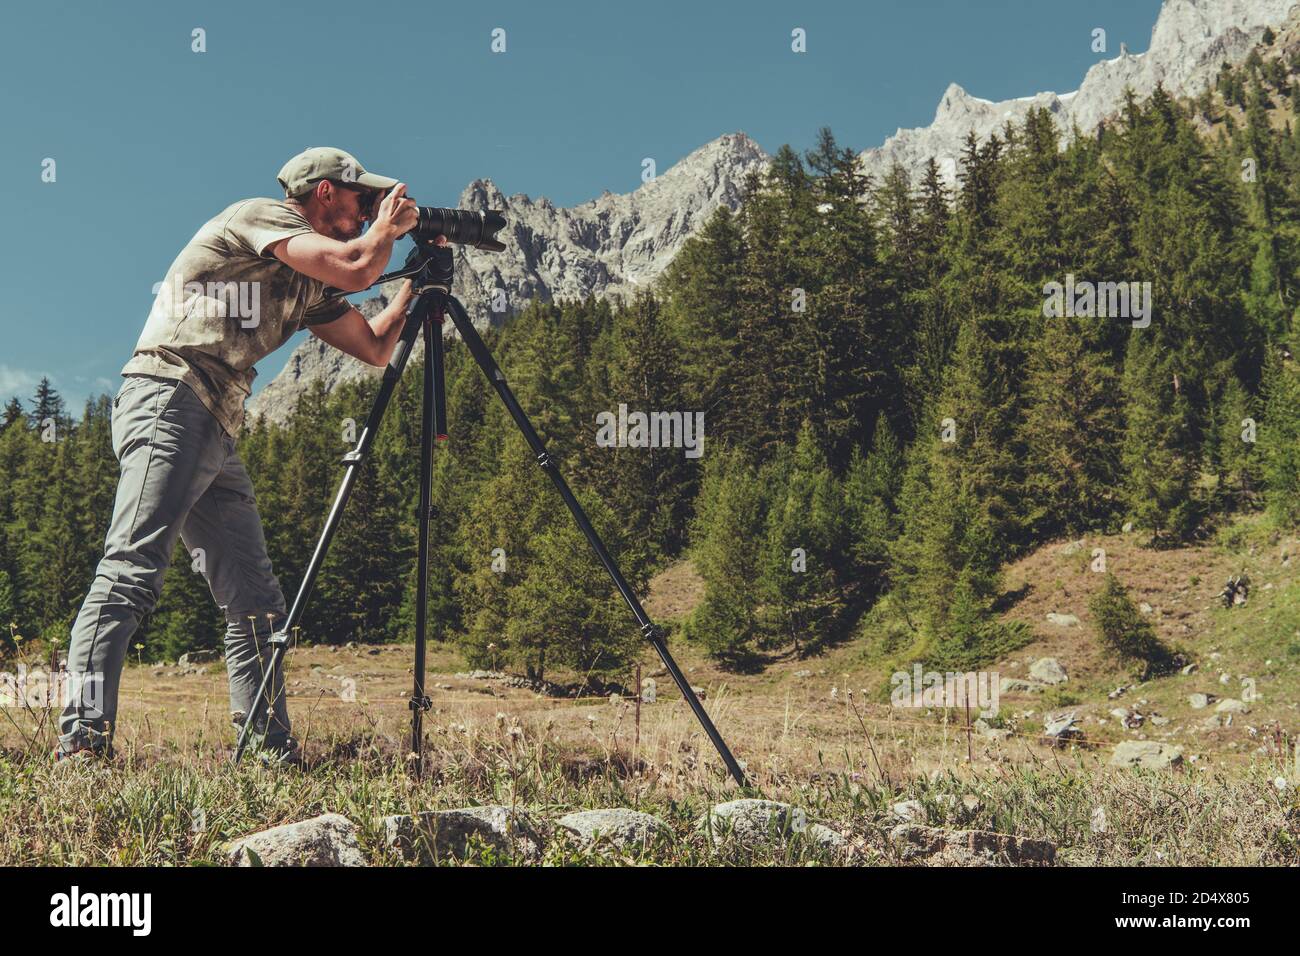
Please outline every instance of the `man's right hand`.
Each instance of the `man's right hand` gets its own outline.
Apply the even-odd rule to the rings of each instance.
[[[398,183],[389,192],[380,203],[371,229],[380,228],[389,233],[394,240],[404,235],[416,227],[419,221],[418,208],[414,200],[406,196],[406,184]]]

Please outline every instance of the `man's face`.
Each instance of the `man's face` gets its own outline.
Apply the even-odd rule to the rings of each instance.
[[[348,241],[359,237],[363,231],[364,224],[372,219],[377,196],[374,191],[349,183],[339,183],[329,182],[329,201],[324,204],[327,234],[340,241]]]

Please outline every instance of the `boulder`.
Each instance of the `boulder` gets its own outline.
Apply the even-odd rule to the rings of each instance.
[[[1048,623],[1062,627],[1077,627],[1081,625],[1080,619],[1075,614],[1065,614],[1053,612],[1048,612],[1045,616]]]
[[[1047,685],[1038,682],[1016,678],[1002,677],[999,682],[999,694],[1021,692],[1036,693],[1045,689]]]
[[[892,805],[891,812],[897,819],[906,822],[917,822],[926,820],[926,814],[923,804],[917,800],[899,801]]]
[[[177,666],[191,666],[199,664],[213,662],[217,660],[218,654],[217,650],[201,649],[199,650],[193,650],[182,653],[177,660]]]
[[[1227,698],[1220,701],[1215,708],[1216,713],[1242,714],[1248,713],[1249,709],[1248,705],[1239,699],[1231,698]]]
[[[1071,741],[1081,741],[1084,737],[1083,731],[1076,726],[1078,718],[1074,712],[1055,715],[1049,715],[1044,722],[1044,736],[1053,747],[1063,747]]]
[[[230,866],[290,866],[294,867],[367,866],[367,861],[358,844],[355,823],[338,814],[325,814],[306,820],[283,825],[244,836],[223,845],[221,850]]]
[[[597,842],[606,843],[620,849],[642,847],[660,840],[672,839],[672,830],[666,823],[653,815],[625,808],[613,808],[581,811],[568,814],[557,821],[557,825],[571,833],[584,845]]]
[[[1049,866],[1054,864],[1057,848],[1052,842],[979,830],[947,830],[904,822],[892,829],[889,836],[890,842],[903,861],[943,866]]]
[[[397,849],[407,859],[417,859],[423,862],[450,855],[459,858],[467,856],[471,842],[477,841],[510,855],[531,858],[540,853],[542,843],[536,826],[526,813],[503,806],[485,806],[422,812],[415,815],[394,815],[383,818],[386,845]]]
[[[784,840],[795,833],[822,846],[843,847],[843,837],[829,828],[815,824],[809,825],[805,811],[800,808],[780,802],[757,799],[739,799],[714,806],[700,822],[700,826],[709,831],[715,844],[721,844],[728,836],[747,846],[756,846],[776,840]]]
[[[1126,741],[1117,745],[1109,761],[1109,765],[1115,767],[1138,767],[1146,769],[1163,769],[1179,766],[1183,759],[1181,747],[1150,741]]]
[[[1065,682],[1069,678],[1065,670],[1055,658],[1045,657],[1037,660],[1031,665],[1029,671],[1031,678],[1046,684],[1054,685]]]
[[[1208,706],[1211,700],[1211,696],[1203,693],[1193,693],[1188,697],[1190,708],[1198,710],[1203,709]]]

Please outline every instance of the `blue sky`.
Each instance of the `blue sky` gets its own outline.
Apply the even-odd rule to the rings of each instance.
[[[912,0],[908,2],[661,2],[657,4],[501,2],[428,3],[238,0],[131,2],[11,0],[0,14],[0,198],[8,227],[0,231],[0,398],[29,396],[36,378],[48,374],[78,414],[86,395],[114,390],[152,302],[152,286],[202,222],[237,198],[279,195],[274,176],[285,159],[309,145],[339,145],[372,170],[402,178],[422,205],[454,205],[468,181],[490,176],[506,194],[524,193],[566,206],[639,186],[642,157],[654,156],[659,172],[718,135],[742,129],[770,153],[784,143],[807,150],[823,124],[855,150],[877,145],[898,128],[928,124],[950,81],[988,100],[1075,88],[1095,60],[1147,49],[1160,0]],[[259,363],[259,387],[283,367],[293,344]],[[806,29],[808,53],[792,54],[789,35],[795,26]],[[1108,53],[1092,53],[1092,29],[1107,30]],[[191,30],[205,29],[207,52],[191,52]],[[41,182],[42,160],[57,162],[57,182]],[[491,53],[491,33],[506,30],[506,53]]]

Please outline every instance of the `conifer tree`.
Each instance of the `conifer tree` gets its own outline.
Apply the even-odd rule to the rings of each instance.
[[[764,544],[764,491],[757,474],[740,451],[720,449],[706,457],[705,473],[692,534],[694,565],[706,585],[702,601],[683,625],[686,639],[699,643],[716,659],[729,666],[743,669],[756,663],[765,635],[757,613],[761,598],[760,577]]]
[[[765,553],[762,563],[762,586],[766,597],[767,625],[775,641],[790,641],[800,652],[809,652],[834,637],[839,615],[843,609],[843,586],[839,573],[843,566],[843,495],[817,442],[810,423],[803,424],[782,483],[767,489],[770,500],[766,523]]]

